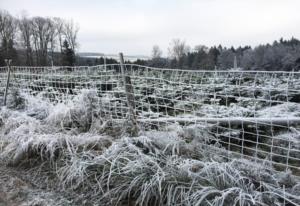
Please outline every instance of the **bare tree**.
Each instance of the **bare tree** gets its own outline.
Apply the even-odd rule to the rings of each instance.
[[[207,53],[209,52],[209,48],[207,46],[203,45],[196,45],[194,48],[195,51],[198,52],[205,51],[203,52]]]
[[[170,57],[173,58],[174,58],[178,61],[187,53],[189,52],[190,48],[190,47],[186,45],[185,41],[181,41],[180,39],[173,39],[170,44],[169,49],[168,47]]]
[[[19,21],[19,26],[21,41],[26,51],[26,65],[32,66],[33,64],[33,56],[32,45],[31,41],[33,36],[32,22],[31,19],[27,18],[27,17],[24,13],[23,15]]]
[[[57,36],[59,44],[60,52],[62,53],[64,33],[64,25],[65,23],[63,19],[56,17],[54,17],[53,20],[54,23],[56,28]]]
[[[21,50],[17,51],[14,47],[16,42],[19,42],[18,46],[21,46],[24,52],[26,58],[24,58],[23,64],[30,65],[45,65],[49,64],[49,58],[54,61],[62,63],[61,59],[63,51],[63,42],[67,41],[74,53],[78,47],[77,36],[80,27],[72,20],[67,21],[63,19],[56,17],[47,18],[43,17],[37,17],[29,18],[24,10],[18,18],[13,18],[6,10],[0,10],[0,64],[4,65],[4,58],[12,58],[17,60],[17,54],[22,53]],[[60,55],[56,53],[60,51]]]
[[[79,28],[78,24],[75,24],[73,20],[68,20],[70,21],[66,21],[64,25],[64,31],[65,37],[69,44],[72,50],[75,52],[78,47],[77,39],[77,35],[79,30]]]
[[[14,53],[14,48],[13,48],[16,35],[17,26],[16,21],[17,20],[6,11],[4,10],[0,10],[0,30],[1,46],[3,51],[2,56],[3,54],[4,58],[13,58],[15,51]]]
[[[154,45],[152,51],[152,59],[157,59],[161,58],[162,52],[162,51],[158,45]]]
[[[8,12],[4,10],[0,10],[0,34],[3,42],[3,40],[9,41],[10,40],[14,40],[15,36],[16,28],[16,22],[15,18],[11,16]]]
[[[53,18],[49,19],[48,18],[49,24],[49,37],[51,38],[49,38],[51,57],[51,64],[53,64],[54,58],[54,54],[56,46],[56,39],[58,35],[57,28],[54,20],[53,19]]]
[[[53,33],[53,28],[51,20],[52,19],[39,17],[35,17],[32,19],[33,31],[33,39],[36,52],[37,60],[38,64],[43,65],[47,65],[48,46],[51,41],[51,40]]]

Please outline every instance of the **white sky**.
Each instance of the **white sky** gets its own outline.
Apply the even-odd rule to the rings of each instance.
[[[0,8],[8,11],[14,15],[18,15],[22,10],[26,10],[30,16],[55,16],[69,19],[73,19],[80,24],[79,36],[80,52],[88,52],[117,53],[121,51],[128,55],[150,55],[153,44],[159,45],[162,49],[165,55],[167,55],[167,49],[170,41],[174,38],[179,38],[183,40],[192,47],[199,44],[210,46],[221,44],[228,47],[230,46],[249,45],[253,46],[263,43],[271,43],[280,37],[289,38],[293,36],[300,39],[300,0],[146,0],[42,0],[0,0]]]

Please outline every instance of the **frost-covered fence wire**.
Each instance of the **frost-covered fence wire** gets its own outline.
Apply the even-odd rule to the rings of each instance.
[[[6,84],[7,76],[8,72],[8,68],[6,67],[0,67],[0,97],[1,101],[0,102],[2,103],[4,96]]]
[[[169,124],[177,123],[186,127],[194,135],[205,136],[205,143],[213,147],[220,145],[235,155],[258,160],[262,160],[273,164],[276,169],[281,170],[291,169],[295,174],[300,175],[300,126],[300,72],[239,71],[198,71],[154,68],[130,64],[125,66],[126,74],[130,76],[135,98],[135,111],[141,130],[160,129]],[[69,101],[84,89],[92,90],[97,93],[96,98],[99,106],[96,110],[100,110],[105,117],[119,121],[128,120],[128,108],[120,64],[102,66],[86,67],[12,67],[11,88],[16,88],[33,95],[41,95],[55,102],[62,102]],[[4,77],[2,72],[0,78]],[[1,78],[1,89],[3,83]]]

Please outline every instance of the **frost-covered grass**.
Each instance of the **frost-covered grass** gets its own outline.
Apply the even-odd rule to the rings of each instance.
[[[212,135],[209,128],[202,125],[192,125],[184,127],[176,124],[169,125],[160,130],[152,130],[141,132],[138,137],[133,137],[126,131],[127,127],[126,123],[114,122],[106,117],[98,101],[94,99],[95,91],[84,91],[79,95],[65,103],[54,104],[39,97],[33,97],[26,95],[18,96],[19,103],[1,109],[0,116],[0,161],[2,165],[13,166],[24,171],[24,178],[41,188],[60,191],[73,200],[70,205],[82,205],[86,204],[105,205],[239,205],[300,205],[300,180],[288,171],[284,172],[276,172],[268,162],[258,162],[236,157],[221,147],[216,137]]]

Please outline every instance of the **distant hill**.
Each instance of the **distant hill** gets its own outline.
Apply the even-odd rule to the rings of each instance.
[[[110,58],[114,59],[119,60],[119,55],[117,54],[108,54],[92,52],[80,52],[76,54],[79,55],[77,56],[88,58],[98,58],[103,57]],[[132,61],[136,61],[138,59],[142,60],[146,60],[150,59],[150,57],[143,55],[125,55],[124,58],[126,60]]]
[[[82,57],[97,56],[104,56],[104,53],[100,53],[90,52],[80,52],[76,54]]]

